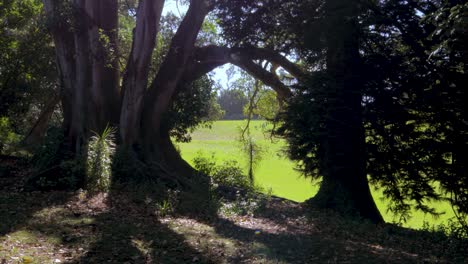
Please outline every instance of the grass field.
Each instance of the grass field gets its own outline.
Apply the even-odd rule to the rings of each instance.
[[[285,143],[276,139],[272,142],[264,130],[265,123],[262,121],[254,121],[251,123],[252,135],[256,143],[263,147],[263,156],[257,168],[254,172],[256,184],[262,187],[267,191],[271,188],[273,194],[282,197],[301,202],[313,196],[318,191],[318,186],[312,184],[310,180],[303,178],[300,173],[294,170],[294,163],[287,159],[282,153]],[[219,164],[225,160],[236,160],[247,170],[247,162],[245,156],[242,152],[242,147],[238,140],[240,136],[240,127],[245,125],[245,121],[218,121],[213,124],[211,129],[207,128],[202,128],[195,131],[192,135],[192,142],[179,144],[183,158],[192,163],[194,157],[201,154],[207,156],[215,155],[214,156]],[[413,212],[413,217],[403,226],[414,228],[419,228],[423,227],[424,222],[428,222],[430,226],[446,223],[449,218],[453,217],[453,213],[448,203],[437,203],[436,207],[441,211],[447,212],[436,219],[430,215],[426,215],[421,212]],[[387,212],[386,202],[382,200],[382,194],[373,190],[373,195],[378,207],[387,222],[394,222],[394,216]]]

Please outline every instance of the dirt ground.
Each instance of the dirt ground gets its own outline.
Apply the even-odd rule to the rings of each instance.
[[[418,231],[387,224],[378,226],[360,221],[345,219],[332,213],[304,207],[300,204],[272,197],[267,200],[261,210],[239,214],[232,210],[232,199],[221,199],[223,209],[213,216],[180,214],[173,210],[170,204],[157,202],[151,196],[122,188],[103,194],[98,194],[91,197],[82,191],[70,192],[32,192],[24,191],[25,179],[32,173],[20,160],[3,158],[0,164],[9,171],[0,174],[0,263],[221,263],[467,263],[467,240],[457,240],[446,236],[441,232]]]

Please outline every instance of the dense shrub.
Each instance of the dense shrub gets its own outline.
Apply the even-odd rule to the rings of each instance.
[[[60,164],[61,161],[69,158],[70,154],[68,153],[61,153],[65,150],[61,147],[63,147],[64,137],[64,132],[62,128],[56,127],[50,127],[47,131],[43,143],[35,149],[32,157],[31,162],[36,169],[40,171],[44,170],[56,165]]]
[[[20,140],[20,136],[13,132],[9,119],[6,117],[1,117],[0,120],[0,154],[11,154],[12,151],[14,151],[14,147],[17,145]]]
[[[220,185],[240,188],[250,190],[254,187],[250,183],[248,176],[244,174],[238,162],[234,160],[225,161],[220,165],[216,165],[214,154],[210,157],[206,157],[200,154],[194,158],[194,165],[195,169],[204,174],[211,176],[214,183]]]

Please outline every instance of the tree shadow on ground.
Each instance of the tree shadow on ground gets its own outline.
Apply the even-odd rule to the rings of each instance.
[[[131,188],[125,190],[120,186],[112,189],[104,201],[105,210],[96,216],[89,231],[97,239],[93,241],[70,241],[70,246],[84,245],[88,244],[88,248],[84,249],[86,253],[67,263],[176,263],[216,263],[200,251],[188,244],[184,236],[175,232],[167,224],[160,222],[158,213],[163,209],[158,207],[168,198],[167,194],[162,196],[157,193],[160,187],[153,190],[149,187],[141,188],[136,190]]]
[[[230,219],[222,218],[217,219],[215,225],[215,232],[221,236],[241,241],[251,249],[250,253],[244,254],[245,258],[251,259],[261,255],[269,263],[389,263],[463,263],[468,256],[464,248],[468,245],[466,240],[454,243],[445,234],[407,229],[390,224],[376,225],[360,220],[343,218],[333,213],[310,209],[306,212],[304,208],[292,202],[292,206],[282,206],[265,211],[256,216],[257,220],[264,220],[281,229],[266,230],[259,230],[243,227]],[[308,214],[307,220],[303,218],[298,219],[293,216],[301,216]]]
[[[27,227],[28,223],[35,214],[46,208],[65,204],[70,199],[73,194],[72,192],[58,192],[24,191],[25,182],[30,175],[32,171],[26,161],[12,157],[1,157],[0,164],[3,170],[0,176],[0,238],[19,229]]]
[[[203,212],[217,212],[216,206],[209,210],[211,201],[203,201],[208,197],[194,193],[190,195],[167,190],[160,182],[153,185],[140,184],[138,189],[115,185],[107,195],[101,194],[90,197],[75,192],[21,193],[21,182],[16,180],[15,172],[6,177],[0,178],[1,183],[10,183],[0,185],[0,236],[25,228],[56,241],[48,251],[70,264],[81,263],[441,263],[463,263],[467,258],[466,247],[448,243],[450,239],[440,233],[410,230],[392,225],[378,226],[340,217],[334,214],[303,207],[299,204],[280,199],[274,199],[253,217],[225,217]],[[162,214],[167,213],[174,214],[172,206],[192,210],[178,210],[173,218],[164,218]],[[214,240],[208,243],[197,243],[201,240]],[[178,229],[173,223],[185,225]],[[219,247],[213,250],[202,247]],[[206,193],[205,187],[198,192]],[[254,224],[243,224],[250,221]],[[176,205],[176,200],[182,201]]]

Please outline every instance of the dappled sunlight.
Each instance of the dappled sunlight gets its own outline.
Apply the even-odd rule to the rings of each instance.
[[[217,234],[214,227],[200,222],[194,219],[177,217],[179,218],[165,218],[161,219],[161,222],[167,225],[170,229],[184,237],[186,241],[191,247],[207,256],[211,259],[222,259],[228,256],[236,256],[238,249],[239,241],[223,237]]]
[[[27,263],[28,259],[33,263],[50,263],[57,259],[66,259],[67,251],[59,246],[62,241],[60,237],[53,235],[46,235],[40,232],[26,230],[25,228],[6,235],[0,239],[0,256],[8,261],[7,263]]]

